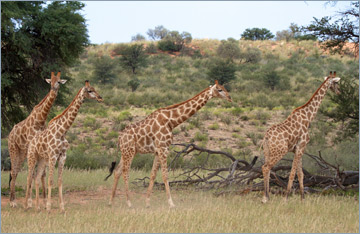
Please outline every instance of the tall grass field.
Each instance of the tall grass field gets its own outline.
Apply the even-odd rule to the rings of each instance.
[[[172,187],[172,195],[176,206],[173,210],[168,207],[165,191],[155,187],[151,200],[151,208],[145,208],[145,198],[146,188],[137,186],[130,183],[132,208],[128,208],[125,201],[125,197],[122,180],[120,181],[115,201],[111,207],[108,204],[113,182],[113,176],[107,181],[102,181],[107,174],[107,170],[72,170],[66,169],[63,178],[65,206],[65,213],[59,212],[56,184],[54,187],[52,212],[47,213],[42,202],[42,210],[38,213],[33,207],[26,211],[23,207],[26,170],[20,173],[17,180],[17,196],[18,206],[10,209],[8,196],[2,196],[1,211],[1,232],[6,233],[41,233],[67,232],[76,233],[114,233],[125,232],[188,233],[242,233],[281,232],[296,233],[300,232],[317,233],[359,233],[359,205],[358,196],[314,195],[307,195],[305,200],[301,201],[299,195],[295,194],[285,202],[283,197],[274,194],[266,205],[261,203],[262,193],[253,192],[242,196],[238,195],[214,196],[214,191],[204,191],[193,188],[182,188]],[[8,172],[2,171],[1,176],[2,193],[8,192]],[[130,174],[130,182],[150,174],[140,170],[133,170]],[[156,179],[161,182],[161,174]]]

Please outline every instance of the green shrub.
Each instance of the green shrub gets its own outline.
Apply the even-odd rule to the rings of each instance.
[[[210,124],[209,129],[214,130],[220,129],[219,128],[219,124],[217,123],[215,123],[211,125]]]
[[[133,160],[131,166],[132,169],[136,169],[140,170],[151,171],[154,159],[154,155],[152,154],[138,154],[136,155],[135,155]]]
[[[208,141],[208,136],[207,134],[203,134],[200,132],[196,132],[194,138],[195,141],[206,142]]]

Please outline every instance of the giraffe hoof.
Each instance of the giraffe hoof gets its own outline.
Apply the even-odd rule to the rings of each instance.
[[[31,208],[32,206],[32,201],[33,200],[29,199],[27,205],[28,203],[27,207]]]
[[[265,197],[263,197],[262,202],[264,204],[268,202],[268,199]]]
[[[131,202],[129,201],[127,201],[127,204],[130,209],[132,206]]]
[[[17,205],[16,202],[12,201],[10,203],[10,207],[14,208],[18,206]]]

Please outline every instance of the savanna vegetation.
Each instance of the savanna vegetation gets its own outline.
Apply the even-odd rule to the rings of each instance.
[[[40,3],[2,3],[2,93],[1,186],[3,195],[8,195],[8,173],[10,162],[7,147],[7,136],[13,124],[19,122],[50,89],[40,82],[53,71],[62,70],[62,76],[69,80],[59,92],[58,100],[52,108],[49,119],[61,113],[70,102],[85,80],[89,80],[104,99],[101,104],[88,100],[83,104],[77,117],[66,137],[70,144],[65,165],[64,179],[65,215],[60,215],[53,211],[55,219],[42,213],[24,212],[22,208],[14,210],[2,203],[2,232],[237,232],[359,232],[358,188],[335,190],[329,187],[323,193],[310,196],[302,203],[296,195],[285,204],[280,196],[273,196],[270,204],[260,205],[261,193],[255,192],[242,196],[234,195],[215,197],[220,189],[240,189],[233,184],[225,188],[214,188],[205,191],[196,186],[183,187],[174,186],[174,201],[178,208],[168,211],[161,185],[155,190],[151,210],[143,208],[145,190],[136,179],[148,176],[152,167],[153,155],[137,155],[134,159],[130,174],[131,188],[134,192],[134,209],[126,208],[122,193],[113,207],[106,207],[113,180],[103,181],[113,160],[119,161],[120,155],[117,149],[117,139],[119,132],[129,124],[142,119],[156,109],[187,100],[218,80],[230,92],[233,103],[212,99],[200,111],[174,130],[174,143],[194,143],[202,147],[227,152],[237,159],[250,162],[254,156],[259,156],[256,166],[263,165],[263,154],[260,148],[261,142],[267,128],[285,119],[293,109],[306,103],[331,71],[336,71],[341,80],[341,95],[327,94],[310,129],[310,142],[305,150],[308,155],[322,155],[323,159],[342,172],[359,170],[358,123],[359,61],[353,49],[357,42],[345,43],[335,52],[324,47],[325,43],[309,34],[310,26],[307,31],[292,23],[289,29],[276,33],[276,40],[269,40],[275,36],[263,29],[249,28],[240,40],[232,38],[221,40],[193,39],[190,33],[171,30],[158,26],[147,31],[148,40],[140,34],[135,35],[129,43],[89,45],[82,17],[76,12],[84,6],[77,2],[54,2],[45,7]],[[207,168],[229,167],[228,162],[221,157],[208,157],[204,154],[195,154],[190,157],[176,157],[179,146],[173,145],[168,160],[171,169],[170,180],[176,178],[184,169],[201,165]],[[74,23],[58,23],[78,28],[68,28],[66,32],[77,31],[74,45],[63,33],[63,38],[52,39],[53,31],[48,31],[44,34],[29,33],[26,26],[36,32],[37,27],[52,30],[57,27],[45,19],[70,13]],[[335,171],[318,167],[309,157],[303,156],[303,168],[310,172],[325,176]],[[21,199],[24,194],[26,166],[17,181],[17,197]],[[291,165],[293,155],[288,153],[280,165]],[[255,33],[264,33],[269,37],[249,38]],[[23,57],[17,58],[18,54],[30,54],[30,60]],[[23,27],[17,27],[12,18],[22,22]],[[66,50],[55,50],[59,42]],[[26,12],[15,11],[24,7],[30,6]],[[37,65],[36,74],[28,67]],[[24,63],[27,69],[16,72]],[[34,220],[43,221],[44,225],[38,226]],[[36,15],[40,17],[28,17],[24,14]],[[157,181],[161,183],[161,176],[159,172]],[[24,39],[15,42],[14,37]],[[49,56],[36,57],[41,53]],[[42,53],[37,47],[47,50]],[[77,46],[75,50],[71,50],[71,46]],[[323,21],[314,21],[314,25]]]

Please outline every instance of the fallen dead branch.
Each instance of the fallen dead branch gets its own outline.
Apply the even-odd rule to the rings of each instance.
[[[227,152],[212,150],[200,147],[192,143],[188,144],[174,144],[182,150],[173,150],[176,154],[170,163],[170,170],[175,165],[177,160],[181,157],[191,160],[199,156],[203,153],[207,154],[206,160],[200,165],[184,167],[181,174],[169,180],[170,185],[180,185],[185,186],[192,185],[202,189],[218,189],[216,195],[220,195],[230,193],[241,194],[245,194],[252,191],[263,191],[263,187],[261,163],[256,164],[258,157],[256,156],[249,162],[237,158]],[[311,173],[303,167],[304,177],[304,185],[306,193],[321,193],[331,188],[336,189],[348,190],[349,189],[358,188],[359,182],[359,171],[346,171],[340,170],[340,164],[332,164],[323,159],[320,150],[318,155],[314,155],[307,153],[303,155],[312,159],[319,168],[318,173]],[[271,172],[270,177],[271,188],[273,193],[280,193],[287,188],[288,176],[290,172],[292,160],[285,159],[280,161],[279,165],[274,167]],[[227,167],[212,168],[208,168],[206,164],[210,157],[215,155],[219,155],[230,161]],[[149,181],[149,177],[136,179],[134,183],[140,186],[148,186]],[[293,184],[296,190],[299,186],[296,179]],[[162,186],[165,184],[156,182],[155,185]]]

